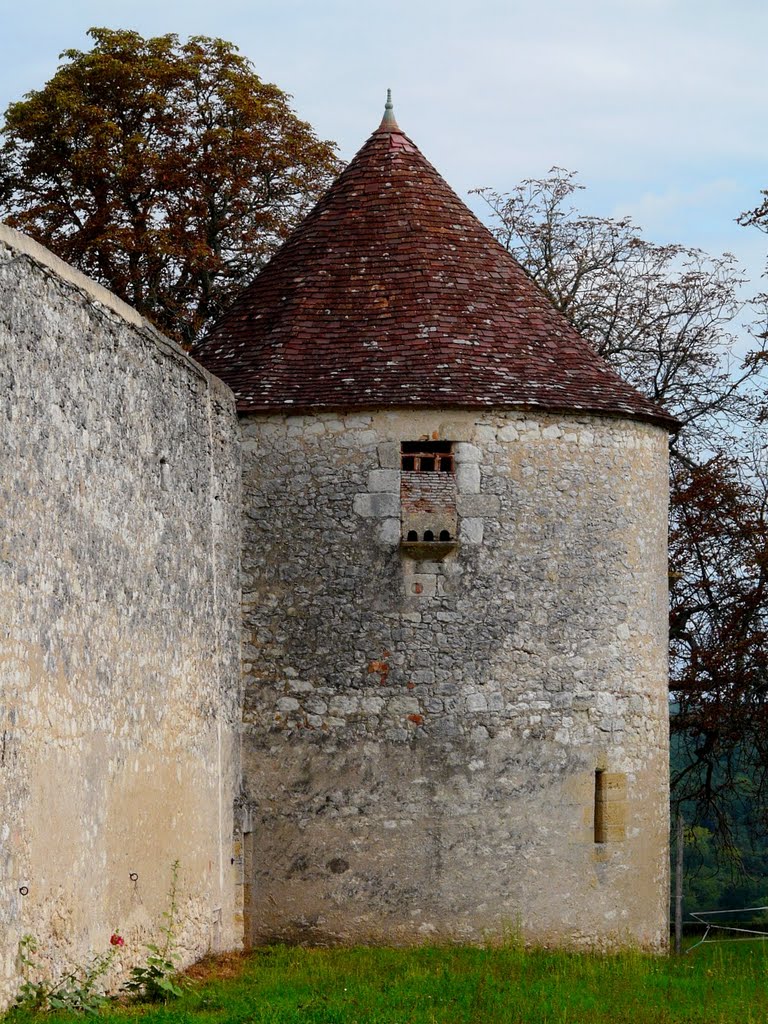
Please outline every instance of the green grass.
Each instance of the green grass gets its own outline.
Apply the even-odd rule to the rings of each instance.
[[[768,947],[758,943],[735,943],[728,945],[707,945],[681,958],[653,957],[630,953],[608,956],[520,949],[513,944],[502,948],[426,947],[410,950],[371,948],[338,949],[266,948],[243,958],[234,978],[218,979],[214,975],[177,1000],[166,1005],[107,1007],[98,1018],[106,1024],[323,1024],[539,1024],[764,1024],[768,1019]],[[46,1014],[49,1024],[84,1020],[72,1014]],[[8,1023],[21,1024],[36,1018],[12,1012]]]

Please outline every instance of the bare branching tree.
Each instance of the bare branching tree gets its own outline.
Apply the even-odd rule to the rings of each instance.
[[[739,294],[745,279],[734,258],[727,254],[713,258],[700,250],[676,244],[659,244],[646,240],[629,218],[617,219],[580,214],[571,201],[582,188],[573,172],[554,167],[546,179],[527,179],[508,194],[486,189],[476,190],[491,210],[493,231],[555,305],[595,347],[633,386],[672,411],[685,427],[672,444],[705,445],[713,452],[721,438],[730,437],[738,426],[753,424],[756,412],[755,359],[744,360],[734,354],[743,342],[740,320],[748,313]],[[762,348],[762,341],[753,335],[751,349]]]
[[[741,324],[760,315],[754,306],[746,307],[740,296],[744,278],[732,256],[712,257],[697,249],[648,241],[630,220],[583,215],[572,203],[580,187],[573,173],[555,167],[546,178],[526,180],[509,193],[477,190],[490,209],[494,233],[569,320],[628,381],[677,416],[684,427],[671,441],[670,604],[672,724],[687,755],[687,763],[673,776],[674,798],[715,829],[725,846],[730,842],[734,793],[747,792],[758,805],[768,808],[768,505],[758,428],[761,398],[759,375],[765,354],[763,332]],[[768,833],[768,812],[755,820],[756,832]],[[768,226],[768,200],[762,209],[762,223]]]

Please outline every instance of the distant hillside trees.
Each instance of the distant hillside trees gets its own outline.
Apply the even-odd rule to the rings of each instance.
[[[628,218],[616,219],[581,214],[572,204],[579,186],[573,173],[555,167],[546,178],[526,180],[509,193],[477,190],[489,207],[494,233],[556,305],[627,380],[678,417],[683,427],[671,440],[670,571],[670,658],[677,754],[672,779],[674,800],[728,843],[732,837],[734,800],[739,791],[749,796],[754,831],[768,834],[768,491],[758,424],[762,396],[759,379],[766,338],[753,328],[750,354],[743,360],[734,356],[742,316],[758,317],[758,310],[746,310],[739,296],[743,279],[731,256],[712,257],[683,245],[650,243]]]
[[[199,36],[182,43],[174,34],[144,40],[137,32],[92,28],[90,51],[65,50],[62,64],[47,84],[7,108],[0,152],[0,219],[28,234],[123,298],[168,334],[188,345],[214,319],[258,270],[340,170],[333,143],[318,139],[311,127],[293,114],[286,93],[260,79],[248,61],[227,41]]]

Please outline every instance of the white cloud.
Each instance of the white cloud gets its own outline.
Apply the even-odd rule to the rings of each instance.
[[[692,189],[672,188],[660,193],[646,192],[641,195],[632,203],[620,204],[614,209],[614,216],[620,217],[629,216],[637,223],[647,228],[654,229],[669,223],[670,219],[677,216],[683,211],[696,210],[700,212],[716,206],[720,207],[724,200],[733,208],[741,192],[738,183],[732,179],[721,179],[702,183]]]
[[[338,139],[345,156],[351,156],[377,124],[387,86],[393,87],[398,120],[460,193],[477,184],[507,189],[522,177],[543,174],[553,163],[580,170],[594,207],[630,209],[639,221],[689,230],[692,245],[707,237],[740,238],[734,219],[768,183],[768,134],[762,131],[768,99],[763,40],[768,36],[768,6],[761,0],[559,0],[474,0],[323,0],[164,0],[71,0],[65,5],[49,0],[26,6],[1,0],[3,32],[0,36],[0,107],[46,79],[64,47],[86,45],[84,31],[91,23],[135,28],[147,35],[165,32],[217,34],[236,42],[261,74],[294,94],[296,108],[323,136]]]

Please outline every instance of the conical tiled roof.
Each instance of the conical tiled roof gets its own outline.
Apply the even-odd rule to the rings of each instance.
[[[389,107],[383,121],[327,193],[204,340],[195,356],[234,390],[241,412],[323,410],[398,406],[527,408],[608,413],[673,425],[675,420],[620,379],[552,306],[519,265],[476,218],[397,125]]]

